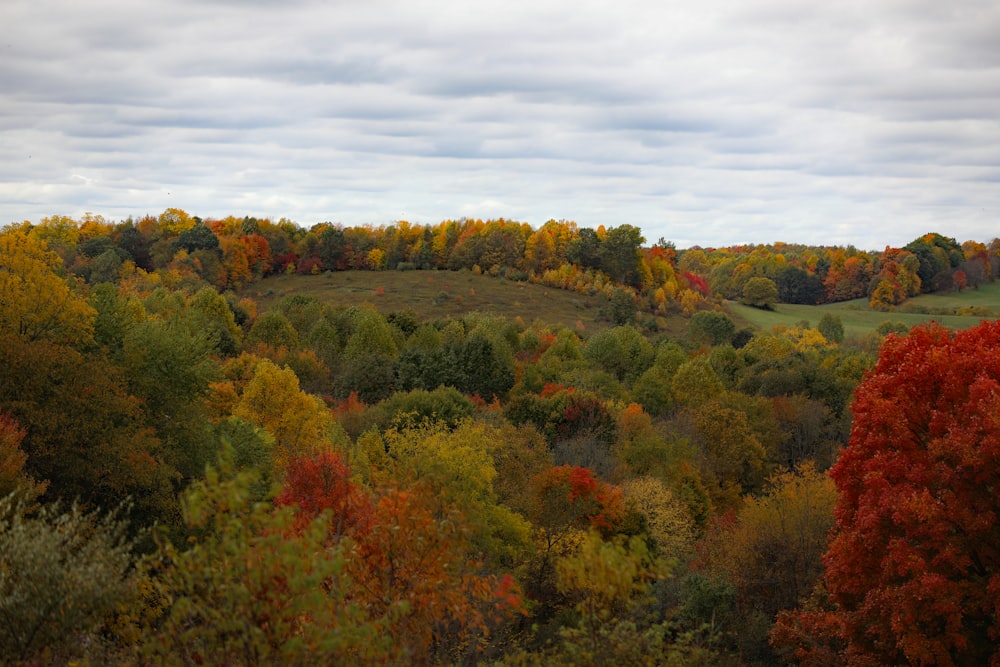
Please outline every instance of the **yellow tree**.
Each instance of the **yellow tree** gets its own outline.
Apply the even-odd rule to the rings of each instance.
[[[55,215],[41,219],[39,224],[31,228],[30,235],[42,242],[48,248],[57,252],[67,265],[71,264],[75,255],[80,238],[79,229],[75,220],[68,216]]]
[[[729,581],[735,587],[740,641],[745,654],[753,654],[765,664],[774,664],[775,660],[766,645],[766,634],[779,611],[794,608],[813,590],[823,573],[822,555],[826,548],[827,534],[833,525],[836,492],[832,478],[817,471],[811,463],[806,463],[793,470],[770,477],[768,493],[756,498],[748,498],[733,520],[718,522],[699,547],[701,554],[699,568]]]
[[[556,254],[556,248],[554,236],[550,231],[543,228],[530,236],[526,239],[524,260],[526,269],[530,272],[540,274],[547,270],[556,268],[560,262]]]
[[[233,411],[234,416],[241,417],[266,430],[275,438],[274,460],[279,468],[283,468],[290,458],[328,449],[332,445],[336,431],[335,424],[328,410],[318,398],[301,391],[298,378],[293,371],[287,368],[280,368],[270,361],[263,359],[258,362],[249,381]]]
[[[59,275],[63,262],[56,253],[48,250],[44,242],[27,233],[24,227],[9,227],[0,234],[0,334],[12,334],[28,341],[47,340],[62,343],[81,343],[91,339],[93,332],[93,322],[96,312],[84,299],[75,293],[65,279]]]
[[[190,229],[196,224],[196,220],[185,211],[178,208],[167,208],[158,218],[161,229],[170,234],[175,235]]]
[[[650,476],[629,479],[621,486],[626,501],[632,503],[646,518],[646,526],[649,534],[655,541],[658,553],[665,557],[678,560],[686,555],[694,543],[695,535],[695,525],[689,509],[685,502],[672,492],[668,485],[658,478]]]

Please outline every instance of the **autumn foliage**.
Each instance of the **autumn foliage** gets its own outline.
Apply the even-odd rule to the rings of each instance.
[[[350,479],[350,470],[338,453],[326,452],[289,462],[284,488],[276,503],[296,506],[298,516],[294,525],[303,530],[325,511],[329,535],[334,540],[347,537],[346,579],[338,585],[350,587],[340,592],[375,618],[382,619],[397,646],[412,663],[421,664],[459,655],[474,656],[487,645],[490,633],[523,610],[518,585],[509,575],[484,575],[468,551],[469,530],[459,510],[442,511],[440,503],[428,487],[392,488],[376,492],[366,491]]]
[[[806,612],[796,621],[786,618],[782,631],[787,637],[812,626],[816,635],[804,631],[798,635],[799,656],[809,662],[824,654],[816,645],[817,634],[837,636],[846,643],[841,659],[848,664],[1000,665],[1000,371],[1000,321],[953,333],[933,324],[913,330],[908,337],[890,337],[883,346],[876,368],[857,389],[850,443],[831,472],[839,493],[834,537],[825,558],[827,587],[831,606]]]

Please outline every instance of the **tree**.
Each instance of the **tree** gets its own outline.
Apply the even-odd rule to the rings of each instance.
[[[174,249],[186,249],[190,254],[198,250],[207,250],[221,256],[222,252],[220,246],[219,240],[209,227],[203,224],[197,224],[183,231],[179,234],[174,244]]]
[[[567,258],[571,263],[584,268],[598,268],[601,262],[602,248],[602,242],[595,230],[588,228],[580,229],[577,236],[568,242],[566,252]]]
[[[28,458],[24,468],[34,479],[50,481],[47,496],[71,501],[78,498],[85,507],[115,508],[130,495],[135,501],[134,515],[147,521],[168,516],[175,507],[170,481],[177,473],[166,460],[162,444],[149,427],[141,401],[127,393],[121,370],[101,357],[88,357],[71,348],[42,341],[29,343],[16,338],[0,338],[0,364],[5,379],[0,384],[0,408],[14,418],[25,432],[22,447]]]
[[[613,374],[619,381],[631,384],[649,368],[655,357],[655,350],[646,338],[631,326],[623,325],[600,332],[592,336],[583,351],[584,358],[609,373]]]
[[[207,338],[220,353],[227,356],[233,356],[238,353],[242,335],[241,331],[236,323],[233,312],[224,298],[212,288],[206,287],[196,293],[189,303],[189,319],[196,331],[204,332]]]
[[[457,388],[469,394],[475,394],[488,401],[496,397],[505,397],[513,386],[515,380],[513,358],[509,350],[505,350],[502,343],[498,343],[481,331],[475,331],[460,345],[455,348],[455,356],[463,382],[457,383]]]
[[[829,342],[836,343],[842,342],[844,338],[844,328],[841,319],[838,315],[834,315],[830,313],[825,313],[818,324],[818,330]]]
[[[725,344],[731,342],[736,331],[735,324],[731,318],[724,313],[712,311],[700,311],[691,316],[689,323],[689,331],[692,338],[697,342],[704,342],[713,346]]]
[[[760,276],[748,279],[742,291],[742,297],[741,302],[747,305],[766,310],[773,310],[778,298],[778,289],[774,281],[768,278]]]
[[[203,401],[211,382],[219,377],[218,364],[212,356],[213,349],[206,330],[197,328],[198,320],[188,321],[178,316],[166,320],[152,319],[132,325],[125,335],[121,355],[130,388],[134,395],[144,400],[144,407],[150,421],[163,441],[165,458],[187,479],[200,476],[215,456],[208,444],[210,428]]]
[[[131,563],[131,546],[125,538],[126,524],[112,514],[102,517],[84,512],[77,505],[64,512],[57,504],[44,507],[32,515],[26,515],[23,508],[10,497],[0,500],[0,653],[5,664],[40,664],[62,663],[54,657],[60,653],[69,657],[94,640],[91,634],[131,595],[127,572]]]
[[[692,442],[699,448],[702,479],[705,479],[715,505],[721,507],[735,507],[743,494],[759,490],[765,478],[768,459],[768,449],[755,432],[748,413],[730,406],[718,398],[700,404],[695,408],[690,408],[684,416],[690,419],[688,429]]]
[[[253,371],[253,377],[246,386],[233,412],[234,416],[241,417],[267,430],[275,439],[274,461],[281,469],[290,459],[326,449],[332,445],[335,432],[334,423],[328,411],[319,399],[300,390],[298,379],[293,371],[287,368],[280,368],[268,360],[260,360]]]
[[[419,486],[428,493],[428,500],[436,505],[429,508],[438,515],[446,515],[456,508],[461,508],[466,540],[475,554],[491,563],[511,567],[522,562],[530,541],[530,527],[523,517],[498,504],[493,485],[498,473],[494,465],[494,457],[483,444],[499,437],[498,429],[480,422],[466,421],[453,431],[442,424],[429,423],[417,428],[389,429],[379,437],[368,436],[362,439],[376,482],[388,477],[403,486]]]
[[[848,662],[960,665],[1000,664],[1000,519],[1000,421],[1000,322],[989,322],[954,334],[935,324],[916,328],[906,337],[889,336],[883,344],[875,369],[858,387],[853,408],[855,416],[850,441],[831,473],[837,485],[836,532],[825,557],[827,588],[836,607],[833,620],[841,624]]]
[[[532,503],[530,517],[542,530],[548,553],[571,531],[592,528],[600,531],[605,535],[611,535],[623,517],[625,509],[620,489],[597,479],[589,469],[577,466],[563,465],[550,468],[536,475],[531,482]]]
[[[385,665],[394,651],[384,625],[385,618],[373,617],[360,601],[348,597],[354,583],[346,568],[352,554],[345,544],[327,545],[329,516],[314,517],[309,510],[300,522],[293,507],[253,501],[254,472],[234,474],[231,463],[224,460],[219,470],[210,469],[205,480],[195,484],[183,495],[184,522],[193,537],[183,550],[162,539],[158,551],[144,563],[151,591],[162,600],[159,613],[150,614],[149,625],[139,636],[140,664],[187,665],[193,664],[262,665],[360,662]]]
[[[685,503],[672,492],[667,484],[658,478],[650,476],[632,478],[623,484],[622,489],[626,501],[633,502],[638,510],[646,517],[646,525],[649,536],[653,538],[658,553],[669,558],[681,558],[687,556],[695,537],[695,526],[689,510]]]
[[[766,646],[766,633],[777,611],[794,608],[812,589],[823,574],[821,557],[826,545],[826,536],[833,522],[833,509],[836,497],[833,482],[827,475],[817,472],[810,462],[790,471],[770,477],[768,492],[756,498],[748,498],[733,520],[717,521],[699,547],[698,568],[719,577],[733,585],[736,593],[736,611],[741,629],[738,639],[745,657],[749,652],[756,653],[770,664],[774,662]]]
[[[606,305],[601,308],[600,313],[601,317],[610,321],[617,325],[625,325],[634,322],[638,309],[635,297],[631,290],[617,286],[612,289],[611,294]]]
[[[626,224],[609,229],[600,246],[600,266],[610,277],[618,282],[635,287],[640,286],[639,277],[640,247],[645,240],[639,228]]]
[[[917,272],[923,292],[942,290],[950,286],[952,270],[960,265],[965,259],[962,249],[953,238],[948,238],[936,233],[929,233],[907,244],[904,249],[909,251],[916,255],[919,261]]]
[[[779,299],[782,303],[816,305],[823,296],[823,283],[819,277],[797,266],[791,265],[786,265],[778,271],[775,280],[778,291]]]
[[[279,311],[275,310],[264,314],[258,318],[251,327],[247,339],[248,344],[262,343],[274,348],[285,347],[291,350],[297,348],[299,343],[299,335],[287,316]]]
[[[84,299],[75,294],[64,278],[59,275],[63,262],[56,253],[47,249],[45,243],[28,234],[23,228],[11,227],[0,232],[0,335],[11,334],[29,341],[48,340],[63,343],[79,343],[88,341],[92,335],[94,311]]]
[[[697,357],[686,361],[678,367],[672,379],[672,387],[676,401],[689,406],[697,406],[721,394],[724,390],[724,386],[716,373],[707,357]]]
[[[0,410],[0,498],[5,498],[12,494],[27,503],[32,502],[45,491],[47,483],[37,483],[23,470],[28,457],[20,447],[26,433],[14,419]]]

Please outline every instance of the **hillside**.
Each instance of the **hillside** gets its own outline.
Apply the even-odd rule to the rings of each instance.
[[[415,311],[420,319],[437,319],[477,311],[493,312],[530,323],[536,320],[573,329],[582,335],[607,329],[611,323],[598,318],[603,298],[526,282],[518,282],[476,274],[470,271],[349,271],[327,272],[315,275],[277,275],[266,278],[248,287],[243,294],[257,300],[261,312],[268,310],[282,298],[292,293],[313,296],[333,305],[354,306],[370,303],[383,313],[409,309]]]
[[[251,285],[242,293],[258,302],[261,312],[267,311],[285,296],[296,294],[312,296],[334,305],[355,306],[370,303],[383,313],[411,309],[422,319],[437,319],[475,311],[492,312],[529,323],[537,321],[570,328],[584,335],[608,329],[611,324],[599,316],[603,298],[526,282],[518,282],[463,271],[351,271],[329,272],[313,275],[274,275]],[[954,329],[967,329],[990,317],[938,314],[962,308],[977,308],[1000,313],[1000,281],[979,288],[944,294],[927,294],[911,299],[896,312],[872,311],[864,299],[819,305],[780,304],[771,312],[728,301],[724,304],[738,325],[767,330],[776,325],[793,326],[805,320],[815,327],[827,312],[841,318],[847,337],[862,337],[887,321],[903,323],[909,328],[932,320]],[[675,315],[659,320],[666,323],[668,334],[679,335],[688,326],[685,318]]]

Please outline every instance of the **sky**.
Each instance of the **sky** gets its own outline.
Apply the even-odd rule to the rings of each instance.
[[[995,0],[635,0],[463,0],[2,0],[0,9],[0,224],[90,212],[114,221],[176,207],[204,218],[230,215],[287,218],[307,227],[323,220],[351,225],[505,217],[539,226],[549,219],[573,220],[581,227],[636,225],[651,244],[662,237],[681,248],[781,241],[877,249],[902,245],[931,230],[964,241],[1000,237],[1000,3]]]

